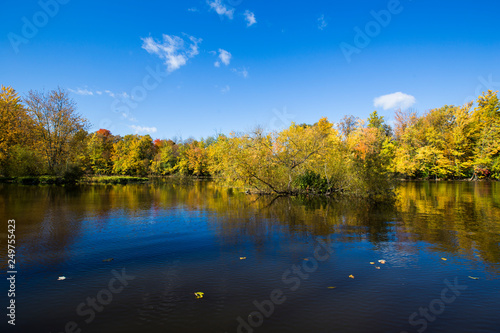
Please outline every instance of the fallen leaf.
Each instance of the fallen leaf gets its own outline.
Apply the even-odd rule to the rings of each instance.
[[[240,257],[240,260],[244,260],[248,258],[246,257]]]
[[[196,292],[193,294],[197,297],[195,298],[202,298],[204,297],[204,293],[202,292]]]
[[[384,264],[387,262],[384,260],[378,260],[379,263]]]
[[[370,262],[371,265],[374,265],[376,263],[374,262]]]
[[[349,278],[355,279],[353,278],[355,277],[351,274],[350,276],[349,274]]]
[[[307,258],[302,259],[305,261],[306,261],[310,260]]]
[[[471,279],[477,280],[480,278],[478,277],[467,276]]]
[[[58,280],[64,280],[67,278],[65,276],[62,276],[58,277]]]
[[[380,267],[376,266],[375,267],[376,269],[380,269]]]
[[[328,289],[334,289],[337,287],[335,286],[329,286]]]
[[[441,260],[446,261],[447,259],[448,258],[443,258],[445,257],[441,258]]]

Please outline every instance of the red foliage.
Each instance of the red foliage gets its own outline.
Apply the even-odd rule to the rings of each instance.
[[[105,129],[100,129],[95,133],[99,136],[106,138],[110,136],[111,136],[111,132],[109,130]]]

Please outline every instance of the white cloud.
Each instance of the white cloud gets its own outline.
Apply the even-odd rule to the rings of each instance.
[[[325,15],[323,14],[317,19],[318,29],[320,30],[324,30],[328,25],[328,23],[325,18]]]
[[[221,93],[224,94],[228,93],[230,91],[230,87],[231,86],[227,85],[221,89]]]
[[[142,38],[143,43],[142,48],[145,49],[148,53],[156,55],[166,63],[168,72],[173,72],[186,64],[188,59],[192,58],[198,54],[198,44],[203,40],[187,35],[190,45],[187,47],[184,39],[180,37],[171,35],[163,34],[163,42],[156,41],[151,37]]]
[[[115,94],[109,90],[105,90],[104,92],[109,95],[109,96],[114,98],[115,96]]]
[[[214,1],[207,0],[207,2],[211,9],[215,10],[218,15],[221,16],[226,16],[230,19],[233,19],[234,9],[228,9],[222,2],[222,0],[212,0]]]
[[[384,110],[400,108],[402,109],[406,109],[410,107],[416,103],[415,97],[401,92],[398,92],[390,94],[381,96],[374,99],[374,107],[382,107]]]
[[[134,130],[135,134],[144,133],[155,133],[157,132],[157,128],[155,127],[147,127],[134,125],[130,125],[129,127]]]
[[[95,94],[91,91],[87,89],[78,88],[75,90],[68,88],[69,91],[74,93],[78,95],[89,96],[93,95]]]
[[[220,67],[220,62],[218,61],[217,60],[214,64],[215,67]]]
[[[222,63],[227,66],[228,64],[229,66],[232,57],[231,53],[225,50],[221,49],[219,49],[219,58]],[[217,65],[216,67],[218,67]]]
[[[231,71],[237,74],[238,75],[242,76],[243,78],[247,78],[249,73],[248,72],[246,68],[244,66],[242,69],[238,69],[234,68],[230,70],[233,70]]]
[[[254,13],[249,11],[250,10],[246,10],[244,14],[245,18],[245,19],[247,22],[247,27],[249,27],[254,24],[257,23]]]
[[[186,9],[190,12],[198,12],[198,9],[196,7],[193,7]]]
[[[129,114],[125,113],[122,113],[122,117],[128,120],[133,122],[137,122],[137,119],[133,117],[132,118]]]
[[[109,97],[116,98],[130,98],[131,96],[125,92],[115,92],[108,90],[102,90],[104,91],[98,90],[92,91],[86,88],[83,89],[81,88],[76,89],[76,90],[69,88],[69,91],[79,95],[93,96],[100,95],[98,96],[104,95],[108,95]]]

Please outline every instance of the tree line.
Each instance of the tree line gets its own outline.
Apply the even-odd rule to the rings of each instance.
[[[199,140],[154,140],[148,135],[113,135],[107,128],[89,133],[90,124],[77,110],[76,104],[70,97],[68,92],[60,88],[48,92],[30,91],[22,100],[13,88],[2,86],[0,93],[0,173],[5,177],[51,175],[57,175],[75,179],[87,175],[165,176],[174,174],[200,176],[211,176],[232,185],[259,192],[270,192],[282,194],[347,192],[363,195],[384,194],[396,178],[456,179],[500,178],[500,105],[497,92],[489,91],[480,96],[475,104],[471,102],[462,106],[446,106],[428,111],[421,116],[410,110],[396,110],[393,128],[375,111],[365,120],[346,115],[339,123],[334,124],[323,118],[314,124],[294,124],[282,131],[266,132],[259,128],[247,133],[221,134]]]

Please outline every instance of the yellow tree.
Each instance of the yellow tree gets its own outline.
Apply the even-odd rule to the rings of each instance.
[[[178,145],[174,141],[170,140],[160,140],[158,139],[154,141],[155,147],[155,153],[154,158],[151,165],[151,172],[156,175],[168,175],[172,174],[176,172],[178,168]]]
[[[26,149],[31,145],[33,141],[31,137],[32,131],[32,123],[25,109],[21,103],[20,98],[13,88],[3,86],[2,84],[0,92],[0,166],[1,170],[4,174],[9,172],[8,168],[9,158],[14,147],[16,151],[20,151]]]
[[[111,158],[114,152],[113,144],[117,141],[118,138],[112,135],[110,131],[105,129],[100,129],[92,134],[87,141],[86,152],[89,167],[94,174],[111,174],[113,165]]]
[[[208,174],[207,164],[208,164],[207,158],[207,154],[203,140],[199,141],[191,139],[189,139],[180,147],[178,163],[177,168],[181,174],[186,175],[194,175],[199,176]]]
[[[476,135],[476,142],[474,150],[474,172],[474,177],[486,177],[492,175],[496,178],[500,178],[500,104],[497,93],[490,90],[478,98],[477,105],[473,114],[474,127]]]
[[[219,175],[233,183],[250,187],[260,192],[272,192],[280,194],[295,193],[300,189],[300,177],[308,171],[323,174],[324,166],[321,162],[329,147],[329,137],[335,133],[327,119],[324,118],[314,125],[300,125],[292,124],[289,128],[277,133],[265,133],[260,129],[256,129],[253,133],[240,135],[233,134],[230,138],[219,137],[216,143],[210,146],[208,154],[215,163],[211,163],[210,168],[214,175]],[[321,165],[321,170],[314,170],[317,165]]]
[[[113,165],[113,173],[125,175],[146,175],[150,169],[150,165],[153,159],[153,139],[148,135],[143,136],[135,135],[126,135],[123,139],[117,142],[113,145],[114,149],[114,153],[112,157]]]

